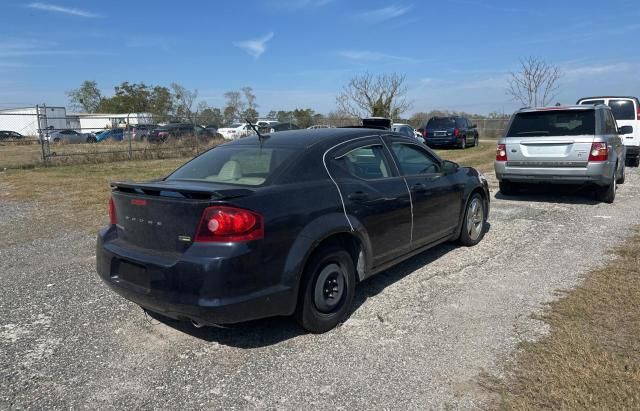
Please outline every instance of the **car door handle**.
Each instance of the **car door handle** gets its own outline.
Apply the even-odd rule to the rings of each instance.
[[[427,186],[421,183],[416,183],[418,184],[414,184],[411,189],[415,192],[426,192],[427,190]]]
[[[360,191],[356,192],[355,192],[348,195],[348,199],[354,201],[363,201],[368,199],[368,194],[364,192]]]

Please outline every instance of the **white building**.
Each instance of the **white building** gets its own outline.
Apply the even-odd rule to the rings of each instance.
[[[39,130],[52,129],[64,129],[69,128],[66,110],[64,107],[47,107],[46,108],[40,107],[29,107],[0,110],[0,130],[14,131],[26,136],[37,137]]]
[[[70,113],[68,116],[69,128],[84,132],[93,132],[106,129],[115,128],[123,128],[128,125],[141,124],[152,124],[153,117],[151,113],[125,113],[121,114],[99,113]]]

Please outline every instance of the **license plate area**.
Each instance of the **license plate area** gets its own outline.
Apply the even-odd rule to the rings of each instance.
[[[147,269],[143,266],[119,259],[113,259],[112,266],[111,277],[118,282],[126,283],[128,285],[148,291],[150,288],[150,281]]]

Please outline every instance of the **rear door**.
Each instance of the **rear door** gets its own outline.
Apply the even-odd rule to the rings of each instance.
[[[516,167],[586,167],[592,143],[595,137],[596,125],[595,109],[590,109],[571,110],[563,109],[541,110],[516,113],[506,136],[507,166]]]
[[[371,243],[374,267],[383,264],[407,252],[410,244],[412,218],[409,192],[404,180],[393,166],[393,162],[379,137],[371,137],[338,146],[327,154],[328,167],[332,177],[338,185],[348,214],[356,216],[366,229]]]

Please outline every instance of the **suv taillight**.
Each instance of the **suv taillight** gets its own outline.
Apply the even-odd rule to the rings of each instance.
[[[112,196],[109,200],[108,205],[108,212],[110,220],[110,224],[113,225],[117,224],[117,218],[115,206]]]
[[[497,146],[496,157],[496,161],[506,161],[508,160],[507,156],[506,145],[504,144],[498,144]]]
[[[637,111],[637,120],[639,120],[640,122],[640,106],[638,106]]]
[[[427,133],[426,129],[425,129],[421,130],[421,131],[423,138],[426,138],[427,137]]]
[[[604,161],[608,160],[608,151],[607,144],[602,142],[593,142],[591,148],[589,155],[588,161],[593,161],[597,162]]]
[[[454,133],[453,133],[455,137],[458,137],[460,134],[460,132],[458,128],[455,128],[454,131]]]
[[[264,238],[264,229],[262,216],[254,212],[248,210],[226,206],[213,206],[205,209],[195,237],[195,242],[240,242],[256,240]]]

